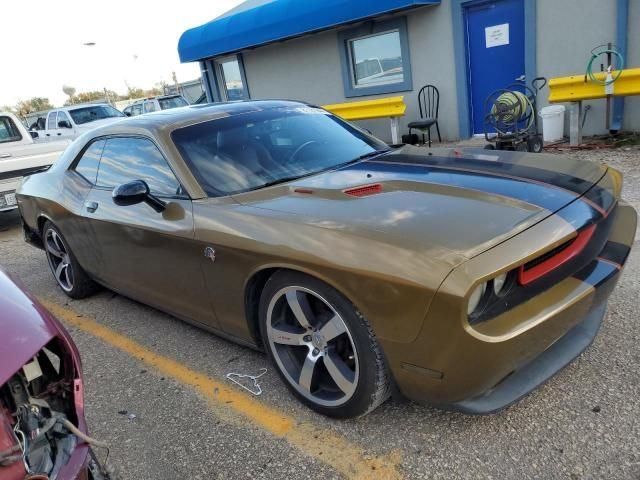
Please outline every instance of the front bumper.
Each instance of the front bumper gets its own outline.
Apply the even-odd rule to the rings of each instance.
[[[444,283],[433,302],[423,329],[411,346],[384,345],[399,390],[407,397],[416,401],[475,414],[495,412],[515,402],[549,379],[586,349],[596,335],[605,312],[608,299],[617,282],[634,240],[637,218],[634,209],[620,201],[601,252],[578,271],[559,281],[530,300],[514,307],[498,317],[476,325],[470,325],[466,319],[456,322],[455,312],[459,312],[464,288],[463,275],[475,276],[480,271],[487,271],[487,266],[515,262],[531,244],[537,243],[548,234],[549,225],[540,224],[521,234],[516,242],[509,242],[468,262],[465,272],[451,275]]]

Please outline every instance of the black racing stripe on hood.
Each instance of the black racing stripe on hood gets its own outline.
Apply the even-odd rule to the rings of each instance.
[[[542,183],[532,182],[522,179],[488,173],[455,169],[445,169],[427,164],[392,162],[373,160],[352,165],[340,171],[352,171],[356,170],[374,174],[373,180],[378,181],[406,180],[413,179],[418,182],[456,187],[483,192],[525,202],[534,205],[552,212],[556,212],[575,201],[578,197],[577,193],[571,192]],[[578,202],[582,211],[578,216],[571,212],[571,217],[588,218],[589,220],[598,215],[596,211],[582,202]]]
[[[382,159],[370,160],[373,162],[400,163],[432,166],[438,168],[459,169],[503,176],[509,176],[527,181],[541,183],[572,192],[578,195],[582,195],[589,190],[594,198],[602,200],[602,204],[611,204],[614,200],[611,194],[606,190],[599,187],[592,182],[570,175],[537,167],[505,162],[476,159],[462,156],[458,157],[421,156],[397,153],[391,155],[387,155]]]

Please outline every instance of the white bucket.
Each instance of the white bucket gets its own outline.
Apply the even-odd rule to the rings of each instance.
[[[544,107],[540,110],[539,114],[542,119],[543,131],[543,141],[548,142],[556,141],[562,139],[564,135],[564,121],[565,105],[552,105]]]

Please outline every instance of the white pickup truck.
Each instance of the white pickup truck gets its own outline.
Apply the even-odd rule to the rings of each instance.
[[[55,162],[67,146],[72,142],[65,140],[50,142],[36,141],[22,123],[14,114],[0,111],[0,213],[17,208],[15,192],[23,176],[30,174],[48,167]]]
[[[52,110],[47,114],[45,130],[38,132],[41,138],[46,141],[64,139],[74,139],[87,131],[97,127],[123,119],[125,115],[108,104],[85,104],[83,105],[73,105]]]

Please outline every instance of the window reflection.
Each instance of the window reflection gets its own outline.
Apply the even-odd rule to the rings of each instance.
[[[239,63],[236,57],[225,61],[221,61],[220,65],[222,72],[224,85],[226,93],[227,99],[231,101],[236,100],[241,100],[245,98],[245,89],[242,80]]]
[[[396,83],[404,81],[403,63],[402,59],[400,37],[399,31],[396,30],[357,39],[350,40],[351,59],[355,86],[369,86]]]
[[[148,185],[151,193],[158,195],[173,196],[180,193],[180,185],[159,150],[151,141],[140,138],[112,138],[107,140],[100,163],[97,181],[98,186],[111,188],[135,180],[144,180]]]

